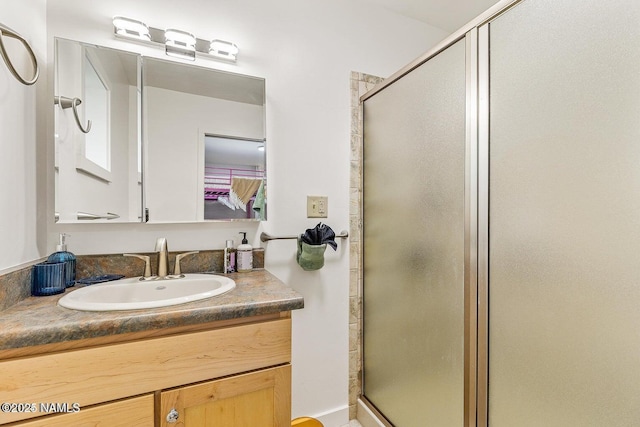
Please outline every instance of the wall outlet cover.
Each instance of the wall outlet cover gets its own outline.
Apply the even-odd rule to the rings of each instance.
[[[328,196],[307,196],[307,218],[328,218]]]

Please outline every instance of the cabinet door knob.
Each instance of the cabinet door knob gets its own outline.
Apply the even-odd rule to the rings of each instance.
[[[174,408],[173,407],[169,413],[168,413],[166,417],[166,421],[169,423],[174,423],[178,421],[179,415],[178,411]]]

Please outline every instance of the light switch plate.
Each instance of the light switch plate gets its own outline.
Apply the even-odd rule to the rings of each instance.
[[[307,218],[327,218],[328,214],[328,196],[307,196]]]

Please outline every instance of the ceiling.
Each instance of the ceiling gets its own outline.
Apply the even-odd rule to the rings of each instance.
[[[500,0],[364,0],[367,2],[381,6],[388,10],[392,11],[404,16],[415,19],[450,32],[455,31],[499,1]]]
[[[145,69],[145,84],[158,87],[170,88],[186,92],[225,99],[233,101],[264,105],[264,80],[248,76],[243,76],[196,67],[160,60],[145,59],[147,63]],[[492,6],[500,0],[362,0],[368,3],[377,5],[385,9],[403,16],[417,20],[449,32],[454,32]],[[206,86],[195,82],[209,82]],[[176,79],[175,75],[180,75],[181,79]]]

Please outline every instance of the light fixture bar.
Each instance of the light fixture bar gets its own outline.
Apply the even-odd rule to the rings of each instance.
[[[120,16],[113,17],[114,33],[116,37],[145,44],[151,44],[157,46],[164,46],[166,55],[194,61],[197,54],[210,58],[221,59],[232,62],[236,62],[239,49],[234,43],[221,40],[214,40],[210,41],[197,38],[191,33],[181,30],[170,29],[164,30],[147,26],[144,22]]]

